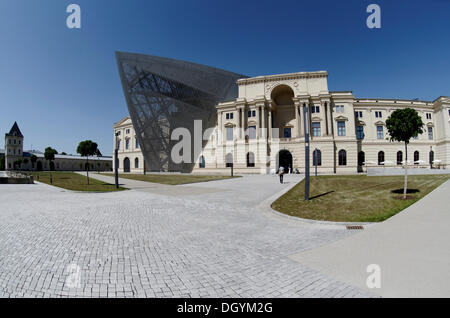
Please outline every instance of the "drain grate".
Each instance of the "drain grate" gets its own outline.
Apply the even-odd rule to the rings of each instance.
[[[365,228],[361,225],[348,225],[346,226],[347,230],[362,230]]]

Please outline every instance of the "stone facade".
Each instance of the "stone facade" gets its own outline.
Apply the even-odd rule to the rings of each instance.
[[[86,157],[71,155],[55,155],[55,160],[51,162],[46,160],[43,153],[38,151],[23,151],[23,145],[24,137],[16,123],[15,122],[9,133],[5,134],[5,170],[12,170],[39,171],[46,171],[50,170],[55,171],[83,171],[87,169]],[[112,157],[93,156],[95,157],[89,157],[89,169],[92,171],[111,171],[112,165]],[[31,162],[31,158],[33,155],[37,157],[36,163]],[[18,160],[22,161],[20,165],[15,164]]]
[[[144,173],[144,168],[145,164],[143,155],[131,120],[129,116],[127,116],[120,121],[114,124],[114,147],[118,148],[118,167],[119,173],[135,173],[140,174]],[[113,170],[116,168],[113,165]]]
[[[329,91],[327,81],[328,73],[324,71],[317,71],[247,78],[238,80],[239,97],[234,100],[217,104],[217,124],[196,163],[194,172],[214,173],[228,171],[232,161],[234,170],[238,173],[271,173],[281,165],[292,171],[298,170],[303,173],[305,166],[305,129],[310,132],[310,166],[317,160],[319,173],[353,173],[362,171],[368,166],[401,166],[401,162],[405,160],[404,144],[390,141],[384,122],[395,109],[408,107],[417,110],[425,125],[425,132],[408,144],[408,162],[415,167],[429,167],[431,162],[434,167],[450,167],[450,97],[440,97],[433,101],[382,99],[357,99],[351,91],[337,92]],[[305,116],[305,108],[309,115]]]

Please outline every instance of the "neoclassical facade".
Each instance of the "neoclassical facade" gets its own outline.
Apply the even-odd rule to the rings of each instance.
[[[329,91],[327,81],[328,73],[324,71],[317,71],[245,78],[237,80],[238,97],[233,100],[218,103],[216,127],[205,138],[207,142],[196,162],[194,172],[222,172],[232,165],[236,173],[271,173],[282,164],[287,170],[305,172],[305,130],[310,134],[310,166],[317,164],[318,171],[324,173],[352,173],[360,171],[367,166],[400,166],[405,159],[404,144],[390,141],[385,124],[386,120],[393,111],[399,108],[413,108],[418,112],[425,124],[424,133],[412,140],[408,147],[408,162],[414,167],[450,167],[450,97],[440,97],[433,101],[356,98],[351,91]],[[305,107],[309,113],[305,118]]]
[[[113,125],[114,134],[114,147],[118,149],[118,169],[120,173],[133,173],[142,174],[144,173],[145,163],[142,151],[133,126],[130,116],[127,116]],[[115,165],[113,163],[113,170],[115,169]]]

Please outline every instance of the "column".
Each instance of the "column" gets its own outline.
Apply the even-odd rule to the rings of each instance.
[[[328,104],[327,118],[328,124],[328,132],[329,136],[332,136],[333,134],[333,129],[332,112],[332,106],[330,102]]]
[[[224,112],[220,111],[218,113],[218,129],[216,137],[216,145],[223,144],[223,134],[224,134],[223,130],[222,119],[223,113]],[[219,144],[219,141],[219,137],[221,137],[221,140]]]
[[[268,123],[267,125],[269,134],[268,132],[268,138],[271,140],[273,136],[272,135],[272,111],[270,107],[267,111],[268,111]]]
[[[257,106],[256,109],[257,116],[256,121],[256,138],[257,140],[260,138],[260,134],[261,122],[260,124],[261,118],[261,107],[259,106]]]
[[[295,106],[295,114],[297,129],[296,134],[299,139],[302,135],[302,127],[301,120],[300,109],[300,105],[299,103],[295,103],[294,108]]]

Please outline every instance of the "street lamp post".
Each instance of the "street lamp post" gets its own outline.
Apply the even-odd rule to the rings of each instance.
[[[308,108],[304,103],[303,111],[304,115],[303,117],[304,121],[305,137],[305,198],[304,196],[305,201],[309,201],[310,180],[310,175],[309,154],[309,117]]]
[[[430,157],[432,156],[432,146],[430,146],[429,160],[430,168],[431,169],[433,169],[432,165],[434,158]]]
[[[318,157],[318,150],[319,149],[315,148],[314,153],[314,159],[315,171],[315,175],[317,178],[317,173]]]
[[[115,148],[114,155],[115,165],[115,186],[117,190],[119,188],[119,184],[118,167],[118,161],[119,163],[118,156],[118,145],[117,141],[118,133],[116,133]]]

